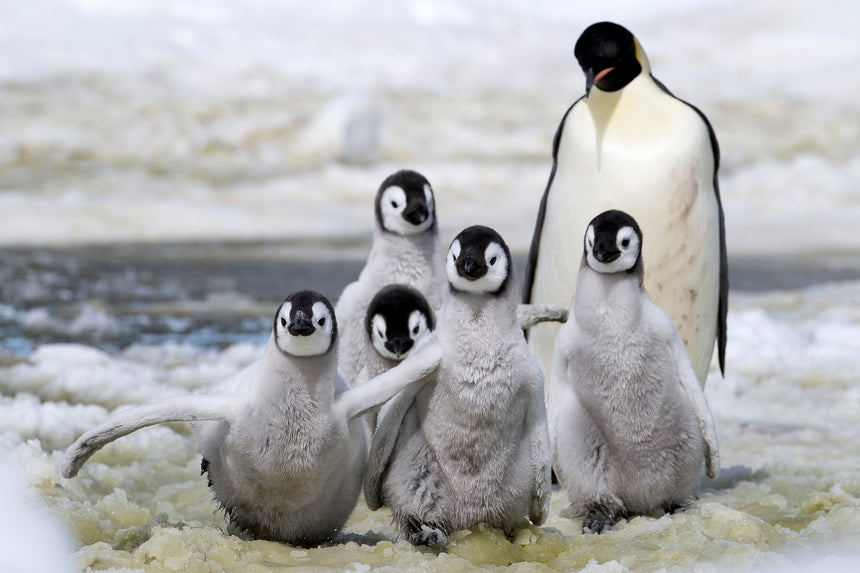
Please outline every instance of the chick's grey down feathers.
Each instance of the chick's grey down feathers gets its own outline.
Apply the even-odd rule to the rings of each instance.
[[[352,512],[362,485],[368,441],[362,415],[383,403],[408,385],[408,379],[380,376],[373,383],[351,389],[337,373],[337,327],[330,303],[318,293],[302,291],[287,298],[274,317],[273,330],[261,359],[214,387],[209,395],[189,395],[118,411],[101,424],[83,434],[63,455],[62,475],[73,478],[90,456],[108,443],[141,428],[163,422],[192,420],[195,440],[215,498],[233,522],[257,536],[300,545],[310,545],[332,539]],[[433,369],[438,361],[432,353],[423,353],[411,364],[419,371],[410,379],[422,379],[421,369]]]
[[[666,313],[651,303],[642,285],[643,262],[638,252],[642,237],[632,218],[615,210],[598,215],[589,227],[577,288],[567,322],[563,325],[556,340],[548,398],[549,422],[553,446],[554,468],[570,499],[572,514],[585,516],[584,529],[597,532],[609,527],[620,517],[680,507],[690,499],[701,477],[703,462],[708,476],[715,477],[719,470],[718,446],[713,420],[701,387],[675,327]],[[618,237],[628,242],[627,253],[618,241],[617,253],[607,253],[606,240]],[[611,225],[603,224],[614,217]]]
[[[402,170],[392,175],[383,182],[377,193],[375,204],[376,219],[373,241],[366,263],[357,280],[347,285],[337,301],[336,310],[342,331],[340,339],[340,368],[350,383],[355,383],[365,364],[365,316],[370,301],[379,290],[389,284],[401,284],[413,287],[423,295],[434,311],[441,306],[446,290],[443,258],[436,221],[435,201],[429,182],[415,171]],[[383,206],[382,201],[391,188],[403,189],[402,197],[397,191],[398,208],[391,207],[391,200]],[[410,209],[416,209],[415,204],[427,212],[417,217]],[[385,220],[397,223],[397,229],[386,228]]]
[[[484,521],[509,533],[529,520],[537,525],[545,520],[550,497],[550,453],[543,396],[543,379],[540,367],[527,348],[517,317],[519,288],[506,245],[491,228],[469,228],[454,240],[447,262],[450,293],[439,314],[436,330],[420,348],[437,348],[441,357],[439,366],[419,384],[412,384],[380,411],[379,425],[372,442],[364,491],[370,509],[389,506],[401,535],[415,543],[444,547],[448,533]],[[467,292],[468,280],[484,281],[487,292]],[[490,252],[499,268],[493,268],[483,256],[467,264],[464,258]],[[397,374],[413,360],[412,355],[388,373]],[[460,257],[453,249],[459,240]],[[458,273],[472,273],[471,280]]]

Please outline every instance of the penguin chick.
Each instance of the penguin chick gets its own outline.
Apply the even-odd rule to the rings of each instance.
[[[652,76],[648,59],[640,43],[627,29],[610,21],[590,25],[576,42],[574,54],[585,75],[585,95],[574,102],[564,115],[553,140],[553,164],[539,210],[525,275],[524,302],[568,305],[575,292],[581,241],[591,216],[609,209],[623,209],[634,217],[650,240],[643,253],[649,264],[643,279],[656,304],[670,315],[679,332],[702,385],[706,382],[716,340],[720,370],[724,372],[725,362],[728,274],[724,217],[718,186],[719,148],[715,134],[703,112],[672,95],[665,86]],[[529,343],[548,377],[557,325],[540,325],[529,331]]]
[[[613,526],[619,517],[678,508],[689,499],[701,476],[703,460],[708,477],[716,477],[720,465],[717,439],[712,415],[679,335],[668,315],[652,303],[643,286],[642,234],[636,221],[623,211],[609,210],[593,219],[587,229],[577,289],[569,314],[556,339],[548,399],[548,413],[555,472],[569,495],[573,515],[584,515],[583,531],[599,533]]]
[[[398,283],[413,287],[425,297],[433,310],[441,306],[446,289],[443,255],[439,240],[433,191],[427,179],[415,171],[403,170],[391,175],[382,182],[375,199],[375,229],[373,242],[365,266],[356,281],[346,286],[337,302],[336,309],[342,332],[339,343],[340,367],[349,382],[354,385],[365,363],[365,318],[369,302],[381,288],[389,284]]]
[[[260,360],[218,385],[212,394],[184,396],[116,412],[104,422],[85,433],[67,449],[62,462],[62,476],[73,478],[91,455],[110,442],[143,427],[170,421],[192,421],[197,450],[203,455],[201,467],[207,474],[213,495],[233,523],[258,537],[306,546],[332,539],[349,517],[360,493],[367,452],[366,429],[359,416],[378,406],[406,386],[403,379],[382,376],[359,388],[349,389],[337,372],[337,326],[332,306],[325,297],[309,290],[291,294],[276,311],[271,335]],[[417,354],[411,365],[416,368],[435,368],[439,358],[430,351]]]
[[[366,363],[357,379],[358,385],[391,369],[407,357],[410,351],[418,345],[435,327],[435,315],[424,297],[414,288],[404,285],[394,284],[382,288],[371,300],[367,310],[365,321],[366,344],[365,353]],[[371,429],[376,427],[376,412],[372,412],[367,415]]]
[[[382,288],[370,301],[365,318],[366,361],[365,366],[358,378],[360,384],[394,367],[407,357],[411,349],[435,329],[435,315],[424,297],[415,289],[406,285],[392,284]]]
[[[372,440],[364,491],[369,508],[390,507],[400,535],[414,544],[445,548],[449,533],[485,522],[511,535],[515,528],[528,522],[541,525],[546,517],[550,496],[551,456],[543,395],[543,377],[538,363],[527,347],[516,315],[520,291],[508,247],[498,233],[488,227],[474,226],[463,230],[452,242],[445,261],[450,292],[438,316],[436,330],[419,349],[438,349],[442,357],[439,365],[421,385],[411,385],[380,411],[379,424]],[[411,355],[385,375],[410,376],[417,370],[409,365],[415,357]]]

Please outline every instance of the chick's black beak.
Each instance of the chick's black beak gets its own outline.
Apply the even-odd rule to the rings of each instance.
[[[402,216],[409,222],[414,225],[419,225],[425,222],[429,215],[427,207],[422,204],[418,204],[405,210],[404,211]]]
[[[385,342],[385,347],[394,354],[399,357],[401,357],[411,349],[414,343],[412,339],[407,337],[398,337]]]
[[[621,253],[614,245],[605,244],[599,240],[594,246],[593,253],[596,260],[602,263],[610,263],[619,257]]]
[[[315,331],[312,320],[302,313],[297,313],[289,324],[287,329],[290,335],[295,336],[308,336],[314,333]]]
[[[458,274],[472,280],[478,279],[484,276],[488,270],[487,266],[476,261],[471,256],[465,256],[457,260],[457,265]]]

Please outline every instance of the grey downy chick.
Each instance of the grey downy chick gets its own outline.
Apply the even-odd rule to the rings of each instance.
[[[556,341],[547,402],[555,472],[569,496],[573,515],[584,515],[583,531],[599,533],[613,526],[619,517],[680,508],[692,495],[702,473],[703,461],[708,476],[715,477],[719,471],[718,445],[713,419],[695,372],[674,324],[665,312],[653,304],[643,286],[642,234],[636,221],[623,211],[611,210],[594,217],[587,229],[576,293],[571,304],[568,321],[561,327]]]
[[[372,383],[351,390],[337,372],[337,325],[333,308],[326,298],[312,291],[300,291],[289,296],[275,313],[272,332],[261,359],[216,386],[211,394],[183,396],[115,412],[107,420],[86,432],[67,449],[62,462],[62,476],[73,478],[90,457],[109,442],[149,425],[174,421],[192,421],[197,448],[203,458],[201,466],[215,497],[232,522],[256,536],[298,545],[311,545],[332,539],[352,512],[361,489],[367,453],[367,434],[361,415],[385,402],[409,383],[401,379],[381,376]],[[438,360],[431,352],[416,355],[413,365],[434,367]]]

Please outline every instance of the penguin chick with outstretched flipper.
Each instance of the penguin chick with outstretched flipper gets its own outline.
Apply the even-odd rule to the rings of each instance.
[[[361,384],[391,369],[407,357],[412,349],[435,328],[435,314],[422,294],[415,289],[405,285],[393,284],[382,288],[369,303],[365,321],[366,346],[365,351],[365,364],[357,379],[357,384]],[[376,411],[367,414],[372,429],[376,427]]]
[[[556,339],[547,405],[555,472],[569,496],[573,515],[584,515],[583,531],[599,533],[611,527],[619,517],[679,508],[690,498],[701,477],[703,460],[708,477],[717,477],[720,463],[715,427],[706,399],[677,331],[668,315],[652,303],[643,286],[642,234],[636,221],[623,211],[610,210],[594,218],[587,229],[576,294],[571,304],[568,321],[562,326]]]
[[[275,314],[273,330],[261,359],[217,386],[214,394],[184,396],[116,412],[104,422],[85,433],[67,449],[62,462],[62,476],[74,477],[91,455],[110,442],[143,427],[170,421],[192,421],[196,444],[213,494],[232,522],[256,536],[298,545],[313,545],[333,538],[352,512],[361,488],[367,453],[367,435],[362,415],[385,402],[415,379],[436,368],[440,356],[427,352],[414,351],[411,377],[378,377],[371,383],[350,390],[337,372],[337,326],[333,309],[326,298],[312,291],[300,291],[288,297]]]
[[[340,367],[350,384],[355,384],[365,362],[365,318],[369,302],[383,286],[395,283],[411,286],[424,295],[433,311],[441,307],[446,290],[443,252],[439,240],[433,190],[425,177],[415,171],[401,170],[386,178],[380,186],[375,199],[375,228],[373,241],[365,266],[356,281],[346,286],[335,305],[342,333],[339,345]]]
[[[652,76],[647,56],[634,35],[618,24],[601,22],[588,27],[577,41],[574,53],[586,76],[586,95],[577,100],[564,115],[553,140],[553,165],[539,210],[525,275],[524,302],[568,305],[575,292],[581,241],[591,216],[609,209],[623,209],[636,219],[649,240],[643,254],[649,264],[643,280],[655,303],[670,315],[679,332],[701,384],[705,383],[716,341],[720,368],[724,373],[725,361],[728,274],[724,217],[718,187],[719,148],[712,126],[699,110],[674,96]],[[558,325],[539,325],[528,333],[529,344],[549,377],[553,345]]]
[[[463,230],[452,242],[445,261],[450,291],[438,315],[436,330],[418,350],[438,349],[442,360],[423,385],[412,385],[381,409],[378,426],[372,441],[364,490],[369,508],[389,507],[400,535],[414,544],[445,548],[449,533],[485,522],[511,535],[515,528],[529,522],[542,524],[549,508],[551,456],[544,401],[543,376],[536,358],[528,350],[517,316],[520,291],[508,247],[498,233],[488,227],[474,226]],[[413,376],[417,369],[411,366],[413,354],[385,375]]]

